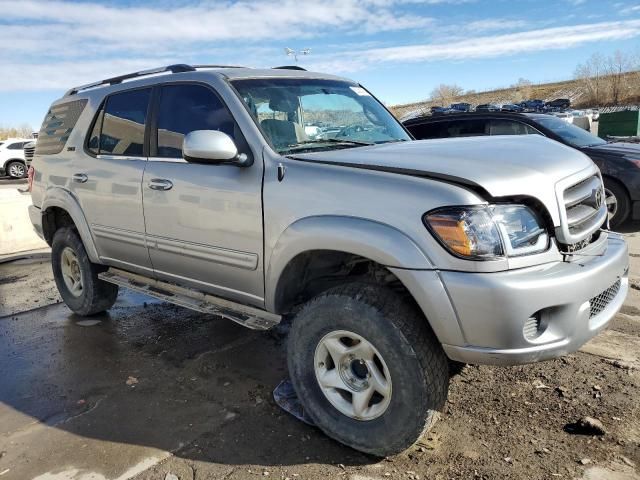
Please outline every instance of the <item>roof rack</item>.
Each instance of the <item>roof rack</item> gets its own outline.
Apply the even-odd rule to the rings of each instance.
[[[226,65],[206,64],[197,64],[199,65],[194,65],[192,66],[196,69],[201,68],[247,68],[247,67],[235,65]]]
[[[105,85],[113,85],[122,83],[125,80],[166,72],[177,73],[192,72],[199,68],[243,68],[238,66],[218,65],[199,65],[175,64],[168,66],[145,70],[114,77],[73,88],[67,91],[64,96],[70,96],[76,94],[81,91]]]
[[[272,68],[275,69],[280,69],[291,70],[308,71],[304,68],[296,65],[291,65],[289,66],[277,66]]]

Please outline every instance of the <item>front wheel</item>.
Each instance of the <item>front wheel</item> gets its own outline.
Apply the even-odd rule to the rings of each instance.
[[[26,169],[25,165],[21,162],[17,161],[13,161],[8,163],[6,167],[6,171],[10,178],[23,178],[26,174]]]
[[[610,227],[613,228],[620,226],[628,219],[631,208],[631,202],[625,188],[616,181],[605,178],[604,180],[605,194],[605,200],[608,212]]]
[[[399,453],[413,445],[434,422],[447,397],[449,377],[448,361],[440,345],[422,315],[413,303],[387,288],[376,285],[354,283],[328,290],[309,302],[294,320],[288,346],[288,365],[294,387],[310,417],[329,436],[357,450],[379,456],[386,456]]]
[[[97,274],[106,270],[105,266],[92,263],[89,259],[81,239],[74,229],[66,227],[56,231],[53,238],[51,257],[53,273],[58,290],[66,305],[75,313],[83,316],[87,316],[102,312],[108,309],[115,303],[118,293],[118,286],[99,279]]]

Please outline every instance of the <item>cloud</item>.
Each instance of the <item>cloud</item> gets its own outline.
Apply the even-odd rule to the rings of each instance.
[[[424,27],[430,23],[432,19],[390,10],[391,2],[347,0],[326,0],[322,2],[307,2],[303,4],[296,0],[246,0],[233,3],[208,1],[189,6],[181,6],[169,8],[103,5],[96,3],[79,4],[66,1],[55,0],[44,2],[37,0],[6,0],[0,3],[0,18],[4,21],[16,21],[29,26],[29,32],[39,37],[65,41],[65,34],[70,37],[119,45],[141,45],[156,44],[226,41],[243,41],[258,42],[266,39],[311,37],[323,31],[363,31],[368,33],[401,30]]]
[[[459,60],[497,57],[531,52],[572,48],[583,44],[611,40],[627,39],[640,36],[640,19],[614,22],[606,22],[540,29],[530,31],[498,35],[477,37],[448,43],[430,43],[371,49],[354,53],[350,55],[335,56],[322,59],[316,58],[313,66],[318,69],[345,73],[363,69],[373,62],[378,65],[382,63],[411,63],[444,60]]]
[[[0,51],[3,73],[0,77],[0,91],[28,91],[48,89],[62,89],[122,73],[174,63],[203,63],[203,59],[216,58],[218,62],[261,66],[286,62],[281,47],[304,48],[315,42],[320,45],[303,63],[316,70],[339,73],[348,73],[376,66],[447,60],[497,57],[551,49],[564,49],[592,42],[629,38],[640,35],[640,20],[592,23],[552,28],[516,18],[487,18],[453,24],[449,15],[446,22],[438,22],[432,17],[416,14],[411,5],[422,4],[421,12],[430,11],[439,4],[467,3],[475,0],[328,0],[302,3],[297,0],[202,0],[195,4],[182,0],[164,0],[151,6],[134,2],[124,5],[89,2],[78,3],[67,0],[0,0],[0,45],[8,46]],[[398,31],[405,38],[421,38],[426,40],[407,45],[398,45]]]

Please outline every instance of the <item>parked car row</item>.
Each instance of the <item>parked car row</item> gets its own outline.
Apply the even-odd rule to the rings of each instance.
[[[618,142],[614,143],[608,142],[568,122],[560,116],[537,113],[525,113],[477,112],[443,117],[430,116],[408,120],[404,124],[416,139],[428,139],[494,135],[521,135],[538,134],[557,141],[582,152],[589,156],[601,170],[605,188],[605,200],[609,213],[611,227],[617,227],[630,218],[636,220],[640,219],[640,144]]]
[[[501,104],[491,103],[474,105],[467,103],[453,103],[449,107],[437,106],[430,107],[430,111],[432,115],[468,112],[499,112],[497,111],[521,113],[522,112],[548,112],[563,111],[569,108],[571,103],[569,99],[558,99],[548,102],[537,99],[523,101],[519,103],[509,103]]]

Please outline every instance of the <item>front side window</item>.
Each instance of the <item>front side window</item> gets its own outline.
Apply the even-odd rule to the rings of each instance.
[[[23,148],[25,142],[15,142],[17,143],[13,143],[7,146],[7,149],[16,150],[24,149]]]
[[[216,130],[221,131],[234,138],[235,123],[230,113],[222,102],[212,90],[202,85],[182,84],[163,86],[161,90],[157,124],[157,152],[155,156],[169,158],[182,158],[182,144],[185,135],[196,130]]]
[[[411,140],[395,118],[363,88],[354,84],[344,81],[316,79],[280,78],[233,80],[233,85],[269,141],[280,154],[326,149],[347,148],[380,143]]]
[[[140,89],[113,94],[108,97],[104,106],[103,112],[100,112],[94,126],[101,123],[98,153],[110,155],[137,156],[143,155],[145,125],[149,100],[151,93],[151,89]],[[91,149],[95,131],[89,141],[89,149]]]

